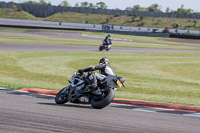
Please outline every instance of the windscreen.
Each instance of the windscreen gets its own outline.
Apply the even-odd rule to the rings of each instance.
[[[105,69],[105,73],[109,75],[115,75],[114,71],[109,67],[106,67]]]

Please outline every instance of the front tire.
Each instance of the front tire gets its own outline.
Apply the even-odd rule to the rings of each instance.
[[[102,51],[103,50],[103,46],[101,44],[99,47],[99,51]]]
[[[90,100],[91,106],[95,109],[101,109],[109,105],[113,100],[115,95],[115,91],[113,89],[109,88],[106,92],[103,92],[104,98],[102,99],[103,98],[100,99],[96,98],[98,99],[94,98],[91,98],[91,102]]]
[[[63,90],[67,88],[64,88],[61,90],[56,94],[55,101],[57,104],[63,104],[67,102],[68,102],[68,94],[69,88],[65,91]]]

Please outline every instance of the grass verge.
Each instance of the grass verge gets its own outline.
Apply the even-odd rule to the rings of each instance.
[[[26,43],[43,44],[47,44],[66,45],[72,45],[91,46],[99,46],[102,42],[102,40],[92,40],[78,39],[74,39],[64,38],[64,35],[63,38],[62,38],[55,34],[55,37],[49,37],[42,35],[38,34],[36,35],[32,34],[22,35],[13,33],[2,33],[1,31],[0,36],[0,43]],[[132,37],[134,38],[140,38],[140,40],[144,40],[147,41],[146,38],[149,41],[152,41],[152,43],[131,42],[113,41],[113,47],[123,47],[142,48],[149,48],[168,49],[176,49],[193,50],[197,49],[196,50],[200,49],[200,47],[191,47],[185,46],[167,45],[155,43],[153,42],[159,42],[158,38],[154,39],[156,38],[150,37],[152,38],[144,37]],[[115,36],[121,38],[125,37],[125,35],[114,35],[115,38]],[[96,33],[92,34],[94,35],[96,35]],[[90,33],[91,36],[92,33]],[[136,40],[139,41],[138,39]],[[161,39],[160,41],[162,42]],[[154,40],[156,41],[153,41]]]
[[[80,53],[48,52],[0,52],[0,86],[3,87],[18,89],[23,88],[30,87],[59,90],[68,84],[67,80],[69,80],[72,74],[81,68],[84,68],[90,65],[96,65],[101,57],[109,57],[112,67],[117,74],[126,78],[125,84],[127,88],[121,88],[117,90],[116,97],[123,98],[152,101],[173,103],[191,105],[200,105],[200,99],[199,101],[200,91],[200,54],[182,53],[175,54],[151,53]]]

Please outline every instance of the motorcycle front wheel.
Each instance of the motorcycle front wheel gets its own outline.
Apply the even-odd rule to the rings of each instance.
[[[110,87],[107,91],[103,92],[103,95],[98,98],[99,97],[95,98],[91,98],[90,103],[93,108],[97,109],[101,109],[109,105],[113,100],[115,95],[115,91],[111,88]]]
[[[63,104],[67,102],[68,102],[68,94],[69,88],[64,88],[61,90],[56,94],[55,101],[57,104]]]
[[[99,47],[99,51],[102,51],[103,50],[103,46],[101,44]]]

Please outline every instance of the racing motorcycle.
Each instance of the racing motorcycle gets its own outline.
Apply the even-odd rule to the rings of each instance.
[[[103,41],[102,45],[99,46],[99,51],[105,50],[108,51],[111,49],[112,45],[111,40],[110,43],[106,44],[106,43],[107,42]]]
[[[58,104],[63,104],[67,102],[76,103],[80,103],[91,104],[91,106],[95,109],[99,109],[103,108],[107,106],[111,103],[114,98],[116,89],[123,86],[124,87],[125,78],[119,76],[113,75],[108,75],[107,77],[99,74],[99,76],[93,72],[88,72],[81,75],[77,72],[75,72],[69,81],[70,85],[66,87],[65,87],[58,92],[55,98],[55,102]],[[90,89],[87,79],[90,78],[94,77],[92,76],[96,76],[97,81],[97,85],[100,91],[101,91],[101,95],[96,95],[92,93],[92,89]]]

